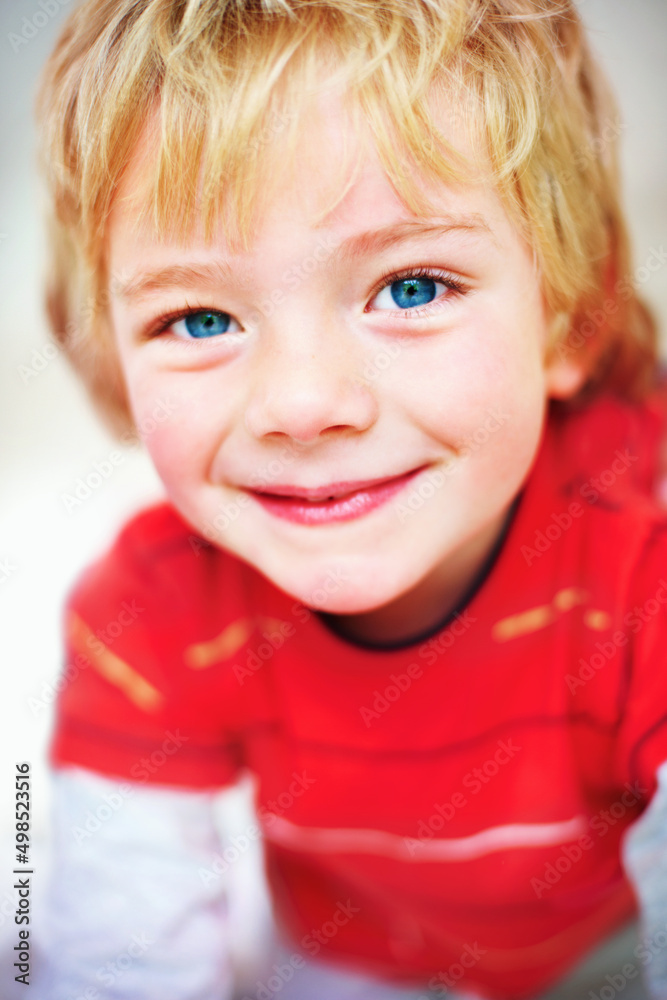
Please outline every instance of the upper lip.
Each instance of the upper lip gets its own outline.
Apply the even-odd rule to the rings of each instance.
[[[341,481],[328,484],[324,486],[310,488],[284,484],[272,484],[268,487],[248,487],[249,492],[271,495],[295,497],[307,500],[320,500],[328,498],[337,498],[394,480],[418,471],[418,467],[402,472],[370,480],[348,481]]]

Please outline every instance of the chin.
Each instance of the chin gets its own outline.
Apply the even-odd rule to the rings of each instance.
[[[311,609],[334,614],[361,614],[373,611],[393,601],[410,589],[409,583],[400,584],[391,578],[386,568],[368,567],[363,571],[356,561],[340,560],[309,572],[297,579],[292,574],[288,577],[282,572],[264,574],[277,586]]]

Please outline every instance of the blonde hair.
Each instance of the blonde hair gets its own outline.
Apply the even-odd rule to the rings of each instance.
[[[117,430],[132,426],[124,385],[109,328],[104,243],[106,223],[115,192],[149,120],[156,120],[156,160],[150,204],[155,227],[185,235],[199,213],[209,238],[221,213],[229,240],[246,248],[256,214],[267,195],[274,132],[295,143],[300,110],[324,79],[344,83],[350,108],[370,125],[384,168],[408,207],[417,214],[432,214],[420,177],[449,182],[465,179],[465,164],[444,137],[429,106],[433,94],[449,95],[451,111],[482,144],[501,198],[534,250],[547,302],[556,316],[553,350],[590,352],[589,380],[574,402],[584,402],[603,388],[636,399],[650,386],[656,365],[655,324],[634,289],[616,160],[616,140],[621,128],[605,80],[591,56],[578,14],[569,0],[90,0],[71,15],[44,70],[38,101],[42,168],[49,196],[51,269],[46,302],[53,331],[88,385],[96,403]]]

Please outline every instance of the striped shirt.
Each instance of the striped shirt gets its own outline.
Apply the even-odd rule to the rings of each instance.
[[[667,519],[650,497],[662,417],[655,411],[604,398],[574,414],[551,412],[537,459],[496,548],[460,605],[427,634],[405,644],[378,648],[339,636],[334,619],[306,608],[235,557],[205,542],[166,503],[140,513],[125,527],[110,550],[81,576],[68,601],[65,616],[67,655],[51,748],[53,765],[75,764],[130,781],[199,789],[225,786],[249,769],[257,780],[257,807],[276,912],[301,949],[401,982],[464,988],[497,998],[532,996],[559,979],[584,952],[634,912],[635,900],[619,860],[622,835],[655,794],[657,768],[667,759]]]

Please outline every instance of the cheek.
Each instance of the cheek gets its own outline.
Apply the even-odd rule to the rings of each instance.
[[[179,482],[183,484],[192,480],[196,473],[199,462],[196,448],[193,445],[193,436],[185,420],[159,427],[152,433],[142,436],[151,459],[160,477],[167,487]]]
[[[499,321],[492,315],[483,315],[465,327],[413,351],[403,367],[402,390],[404,402],[424,429],[455,447],[465,441],[489,420],[490,412],[499,409],[508,416],[506,433],[519,435],[527,422],[541,421],[544,397],[544,380],[536,338],[526,338],[519,322],[514,325]]]
[[[158,473],[167,486],[173,483],[189,481],[206,469],[207,450],[210,445],[205,429],[207,425],[201,402],[197,396],[184,391],[182,380],[169,374],[153,374],[149,373],[130,382],[130,398],[138,432]]]

